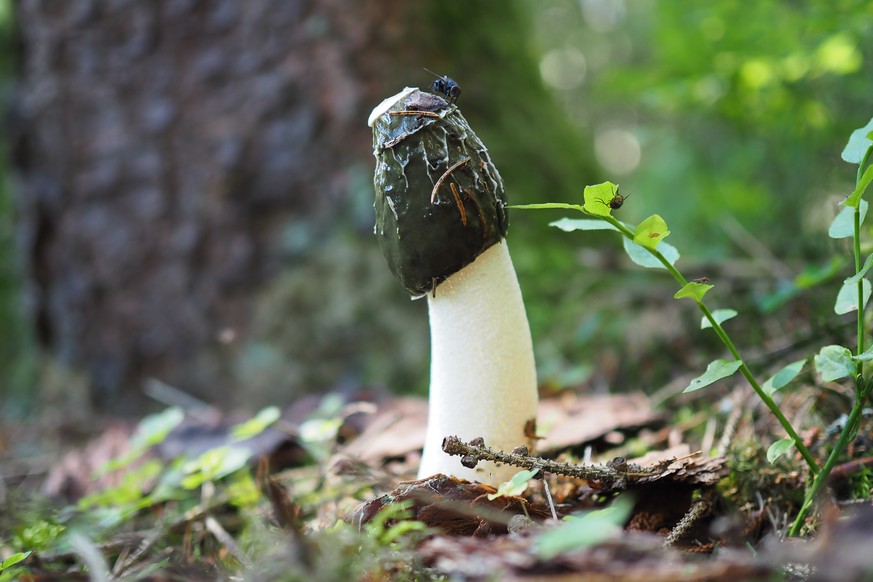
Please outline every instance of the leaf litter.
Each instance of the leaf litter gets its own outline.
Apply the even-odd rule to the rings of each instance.
[[[745,544],[760,544],[762,532],[779,532],[780,514],[769,497],[744,506],[735,506],[736,491],[724,485],[728,465],[727,458],[696,454],[688,444],[667,447],[665,420],[640,393],[611,396],[566,395],[541,401],[539,455],[526,455],[532,475],[522,496],[497,493],[497,488],[442,476],[412,481],[424,439],[426,401],[414,398],[345,398],[338,404],[336,426],[321,453],[303,440],[301,428],[320,408],[317,400],[285,410],[271,425],[244,441],[250,448],[250,462],[267,507],[268,522],[285,531],[288,542],[275,563],[316,573],[326,549],[321,541],[340,519],[361,530],[415,525],[403,530],[421,533],[412,547],[381,574],[388,578],[408,576],[414,563],[435,575],[484,580],[501,571],[501,579],[522,579],[532,576],[584,576],[588,579],[713,580],[769,577],[794,561],[816,560],[821,571],[829,571],[832,540],[844,540],[845,519],[826,519],[819,537],[814,555],[773,540],[765,542],[769,563],[742,549]],[[105,554],[119,555],[115,573],[130,574],[154,569],[168,574],[188,559],[186,551],[166,547],[169,539],[181,534],[235,560],[254,579],[280,579],[265,575],[269,568],[246,563],[235,511],[226,496],[218,495],[162,524],[147,525],[135,536],[127,534],[95,546]],[[128,449],[135,430],[118,428],[108,431],[86,448],[71,451],[45,482],[46,492],[79,496],[88,491],[82,482],[93,477],[93,467]],[[169,460],[238,441],[239,419],[217,415],[206,420],[188,416],[148,455]],[[551,530],[571,544],[553,555],[543,554],[542,541]],[[617,497],[630,500],[627,514],[604,522],[597,512],[613,507]],[[774,471],[776,485],[790,488],[801,475]],[[625,455],[631,440],[650,452],[636,457]],[[597,537],[570,535],[575,520],[577,531],[599,531]],[[67,559],[63,554],[44,553],[35,560]],[[577,468],[575,473],[559,474],[554,464]],[[381,515],[394,507],[402,509],[385,518]],[[213,576],[217,564],[202,565]],[[847,556],[842,562],[859,569]]]

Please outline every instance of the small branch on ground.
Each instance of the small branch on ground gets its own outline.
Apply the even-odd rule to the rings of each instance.
[[[694,501],[689,509],[683,517],[670,532],[666,538],[663,545],[666,547],[673,545],[684,535],[702,518],[707,515],[712,508],[713,503],[710,495],[706,495]]]
[[[520,447],[509,453],[488,448],[482,439],[474,439],[466,444],[456,436],[449,436],[444,439],[442,447],[447,454],[462,457],[461,462],[468,467],[474,467],[480,461],[488,461],[530,469],[538,469],[542,472],[562,475],[596,482],[609,488],[620,489],[626,488],[629,482],[638,479],[656,476],[660,472],[658,468],[652,469],[644,468],[628,462],[622,458],[618,458],[605,465],[579,465],[555,461],[528,454],[526,449]]]

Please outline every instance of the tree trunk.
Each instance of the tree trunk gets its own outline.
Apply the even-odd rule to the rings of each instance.
[[[95,404],[118,411],[133,411],[143,378],[156,377],[201,396],[223,394],[243,379],[233,376],[234,343],[251,334],[254,295],[287,261],[287,224],[305,222],[318,230],[352,204],[353,182],[372,167],[371,138],[365,122],[371,107],[406,84],[430,83],[419,67],[448,67],[442,56],[460,51],[490,67],[503,56],[535,77],[533,61],[515,62],[513,43],[523,45],[517,9],[503,37],[517,36],[495,51],[489,36],[475,31],[498,27],[508,5],[502,1],[462,10],[431,3],[325,0],[240,1],[148,0],[142,2],[21,0],[17,4],[21,41],[21,81],[13,119],[13,167],[21,208],[20,232],[39,343],[54,361],[86,372]],[[461,97],[461,104],[475,99],[475,88]],[[483,78],[500,76],[499,70],[482,70]],[[314,321],[294,321],[287,325],[315,325]],[[480,112],[494,106],[482,98]]]

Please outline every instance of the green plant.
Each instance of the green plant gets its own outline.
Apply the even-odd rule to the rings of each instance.
[[[27,559],[32,552],[30,550],[26,552],[19,552],[11,555],[0,564],[0,582],[5,582],[20,579],[21,575],[26,572],[26,568],[17,565]]]
[[[873,253],[862,263],[860,226],[866,214],[868,204],[861,197],[873,179],[873,165],[868,165],[873,147],[873,119],[868,125],[854,132],[843,154],[843,160],[859,165],[855,189],[843,202],[844,208],[831,225],[829,235],[833,238],[853,238],[855,274],[844,281],[834,307],[836,314],[857,312],[857,345],[854,353],[848,348],[836,345],[824,346],[814,358],[815,367],[824,382],[851,377],[855,385],[855,400],[845,425],[822,468],[818,463],[773,398],[773,394],[793,380],[803,369],[806,359],[790,363],[762,384],[757,381],[722,324],[738,314],[734,309],[711,310],[704,301],[704,296],[714,287],[706,278],[688,281],[675,266],[680,255],[677,249],[663,240],[670,234],[667,222],[656,213],[634,226],[618,221],[611,212],[621,207],[625,198],[619,194],[617,185],[608,182],[584,188],[584,204],[552,203],[511,206],[520,209],[564,209],[577,211],[589,217],[584,219],[565,218],[550,224],[568,232],[577,231],[612,230],[622,235],[625,250],[632,261],[643,267],[665,269],[677,281],[679,288],[673,298],[693,300],[703,314],[701,328],[712,328],[730,353],[731,359],[719,359],[710,363],[704,373],[691,381],[684,391],[688,392],[704,388],[739,371],[778,421],[789,437],[774,442],[767,451],[767,458],[771,463],[795,447],[808,466],[813,480],[789,534],[797,535],[808,511],[850,439],[856,432],[863,407],[869,396],[873,381],[863,375],[863,363],[873,359],[873,348],[865,351],[864,309],[871,294],[871,283],[864,278],[873,265]]]
[[[774,401],[752,374],[735,345],[721,324],[735,315],[736,311],[726,309],[713,311],[703,302],[704,295],[715,286],[704,280],[688,281],[675,266],[680,255],[677,249],[663,240],[670,234],[665,220],[659,215],[655,214],[644,220],[635,228],[612,217],[614,201],[618,195],[618,186],[610,182],[585,187],[583,205],[560,203],[550,203],[512,206],[523,209],[567,209],[579,211],[592,219],[563,219],[551,224],[567,232],[579,230],[614,230],[624,236],[624,249],[633,262],[647,268],[664,268],[671,274],[680,286],[674,297],[678,299],[688,298],[694,301],[703,314],[705,322],[702,326],[712,328],[729,351],[733,359],[719,359],[710,363],[704,373],[691,381],[685,392],[698,390],[740,371],[764,403],[770,409],[790,438],[813,473],[818,473],[818,465],[791,424]]]

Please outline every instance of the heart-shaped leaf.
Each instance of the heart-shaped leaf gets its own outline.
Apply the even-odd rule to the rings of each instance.
[[[873,118],[866,125],[853,131],[841,155],[843,160],[850,163],[857,164],[861,163],[867,151],[873,144],[873,140],[870,139],[869,135],[873,129]]]
[[[684,389],[683,393],[695,391],[705,387],[719,380],[730,376],[736,372],[742,365],[742,360],[723,360],[719,359],[710,363],[704,373],[690,382],[689,386]]]
[[[712,311],[712,315],[716,322],[720,324],[738,315],[738,312],[732,309],[720,309]],[[701,329],[711,328],[712,326],[709,320],[704,316],[701,320]]]
[[[600,184],[585,187],[584,192],[584,210],[591,214],[601,216],[607,216],[611,215],[611,210],[610,203],[617,194],[618,188],[616,184],[608,181]]]
[[[801,372],[806,363],[806,359],[802,359],[789,364],[772,376],[761,386],[766,393],[771,394],[785,386]]]
[[[633,262],[640,266],[648,268],[665,268],[658,259],[643,247],[623,236],[623,243],[625,251]],[[679,257],[679,253],[677,249],[668,243],[662,241],[656,248],[665,258],[673,266]]]
[[[834,307],[835,313],[839,315],[849,313],[858,309],[858,298],[857,283],[844,283],[839,292]],[[871,284],[869,280],[863,278],[862,283],[862,293],[863,305],[865,306],[871,295]]]
[[[855,374],[856,370],[855,362],[849,349],[838,345],[829,345],[823,347],[814,359],[816,371],[821,375],[822,381],[826,382],[838,380]]]
[[[789,438],[785,438],[773,443],[768,449],[766,454],[768,462],[772,464],[780,457],[789,451],[795,444],[793,439]]]
[[[689,282],[673,295],[675,299],[690,298],[698,302],[700,302],[705,294],[715,286],[711,285],[694,282]]]
[[[578,230],[588,231],[605,230],[610,230],[617,231],[616,227],[605,220],[597,219],[577,219],[563,218],[548,224],[551,226],[556,227],[566,232],[570,232]]]
[[[666,223],[661,216],[655,214],[642,221],[637,227],[634,238],[635,243],[646,248],[655,249],[661,241],[670,234]]]
[[[837,215],[831,224],[828,233],[829,237],[836,239],[845,238],[849,238],[854,236],[854,218],[855,208],[851,207],[844,207]],[[868,204],[866,200],[861,199],[859,205],[860,215],[860,223],[864,222],[868,208]]]

